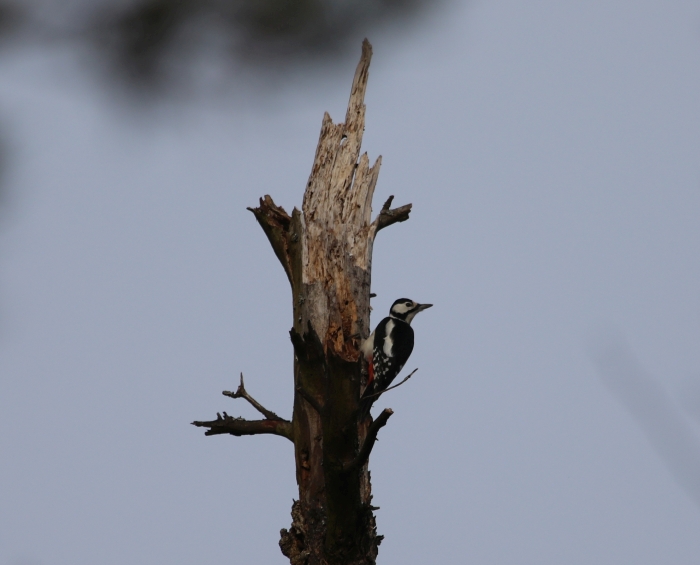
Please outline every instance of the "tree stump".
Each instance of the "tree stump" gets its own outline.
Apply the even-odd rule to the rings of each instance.
[[[295,208],[290,215],[267,195],[260,199],[259,207],[250,209],[263,229],[292,286],[294,322],[290,335],[294,348],[295,396],[291,423],[262,407],[245,391],[242,375],[239,391],[225,395],[249,400],[266,418],[255,422],[220,414],[215,421],[193,423],[210,428],[206,434],[250,435],[267,432],[285,437],[294,442],[299,500],[293,503],[291,528],[281,530],[280,548],[293,565],[374,565],[382,537],[377,535],[373,512],[368,459],[380,428],[384,426],[393,411],[385,409],[376,420],[360,416],[360,391],[367,371],[358,349],[369,333],[372,250],[376,234],[386,226],[409,219],[410,204],[391,210],[391,196],[373,222],[371,205],[381,163],[381,157],[370,167],[367,153],[360,155],[365,116],[364,99],[372,50],[366,39],[353,81],[345,122],[334,124],[327,112],[324,116],[312,170],[305,190],[301,212]]]

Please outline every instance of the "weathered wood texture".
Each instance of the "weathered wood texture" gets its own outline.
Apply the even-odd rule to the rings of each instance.
[[[266,194],[257,208],[250,208],[263,229],[290,282],[293,296],[293,326],[289,333],[295,350],[294,371],[295,396],[292,422],[286,422],[257,404],[245,391],[242,380],[238,391],[227,396],[246,399],[266,416],[263,433],[276,433],[294,441],[299,499],[292,507],[292,526],[281,531],[280,547],[293,565],[369,565],[375,563],[381,536],[377,536],[371,501],[371,487],[367,462],[378,432],[393,412],[385,410],[374,423],[361,417],[359,402],[363,368],[358,346],[369,333],[371,267],[373,243],[378,230],[409,218],[411,204],[391,210],[391,197],[373,222],[371,205],[381,163],[381,156],[370,168],[368,154],[360,155],[365,115],[364,99],[372,50],[366,39],[353,81],[345,122],[334,124],[327,112],[324,116],[313,165],[306,187],[301,212],[295,208],[290,215]],[[195,424],[211,426],[209,433],[245,434],[245,429],[239,421],[229,417]]]

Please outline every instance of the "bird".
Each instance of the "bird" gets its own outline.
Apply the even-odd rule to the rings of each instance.
[[[414,333],[411,322],[418,313],[433,306],[430,304],[420,304],[410,299],[400,298],[392,304],[389,315],[380,322],[372,333],[361,345],[361,352],[368,364],[368,381],[360,396],[363,401],[363,412],[367,412],[377,394],[387,389],[406,363],[414,347]]]

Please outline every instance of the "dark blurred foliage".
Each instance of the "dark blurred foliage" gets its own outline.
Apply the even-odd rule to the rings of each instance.
[[[8,2],[4,2],[0,0],[0,48],[7,44],[11,39],[17,35],[17,32],[22,26],[25,13],[19,7],[19,5]],[[5,182],[10,162],[8,136],[4,115],[0,115],[0,207],[4,208],[7,200],[6,186]],[[0,216],[0,229],[2,229],[4,217]]]
[[[47,50],[61,49],[74,56],[96,78],[107,81],[107,88],[122,87],[142,101],[149,101],[153,94],[187,93],[195,85],[208,90],[210,86],[202,73],[218,82],[227,81],[237,85],[250,81],[250,72],[274,77],[301,66],[320,66],[339,56],[358,55],[362,38],[392,24],[403,24],[421,13],[421,8],[437,6],[438,0],[278,0],[0,0],[0,57],[6,56],[14,48]],[[4,141],[6,132],[0,130],[0,207],[3,202],[3,182],[9,161]]]
[[[344,51],[352,37],[365,29],[411,12],[420,5],[421,0],[357,0],[350,2],[339,0],[142,0],[125,9],[107,8],[98,18],[93,29],[98,30],[102,45],[117,64],[138,80],[158,78],[166,59],[184,55],[183,50],[194,52],[217,43],[221,54],[259,66],[275,66],[303,59],[313,63]]]
[[[183,78],[198,65],[242,63],[257,70],[267,69],[277,71],[298,63],[316,65],[336,56],[358,51],[360,39],[385,25],[404,21],[407,16],[417,16],[421,8],[438,5],[437,1],[415,0],[62,0],[0,0],[0,37],[9,37],[20,29],[22,38],[29,41],[66,40],[85,46],[98,58],[100,68],[130,85],[157,86],[175,78]]]
[[[18,28],[22,27],[24,11],[16,4],[0,1],[0,41],[4,41],[10,38]]]
[[[145,102],[154,94],[190,93],[192,88],[210,90],[210,78],[217,84],[229,82],[234,85],[250,83],[251,73],[273,78],[300,67],[320,67],[336,57],[348,55],[356,58],[363,37],[373,35],[385,27],[414,21],[428,8],[438,6],[439,0],[269,0],[0,0],[0,57],[24,48],[48,52],[59,49],[84,65],[90,76],[105,81],[110,91],[123,89]],[[6,149],[0,142],[0,189],[8,161]],[[0,131],[0,141],[6,132]]]

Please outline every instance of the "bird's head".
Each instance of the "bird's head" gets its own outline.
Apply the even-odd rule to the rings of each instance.
[[[410,324],[416,314],[428,308],[432,307],[432,304],[421,304],[406,298],[400,298],[394,302],[390,310],[390,317],[404,321]]]

